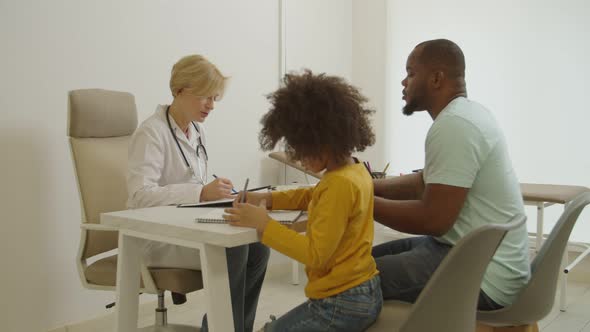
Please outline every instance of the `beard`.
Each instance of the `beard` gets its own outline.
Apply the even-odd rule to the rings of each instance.
[[[427,109],[423,106],[421,101],[423,99],[417,96],[411,99],[411,101],[406,103],[406,104],[402,109],[402,113],[407,116],[411,116],[414,112],[418,112]]]
[[[403,107],[402,112],[404,115],[409,116],[416,112],[422,111],[427,108],[422,105],[424,105],[426,100],[427,100],[426,95],[425,88],[415,90],[417,93],[410,97],[408,102],[408,97],[406,94],[406,105]]]
[[[407,116],[411,116],[414,112],[418,111],[419,108],[417,104],[413,102],[412,103],[408,103],[403,107],[402,112],[403,114]]]

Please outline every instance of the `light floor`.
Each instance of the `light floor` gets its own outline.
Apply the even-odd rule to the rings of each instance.
[[[556,303],[551,313],[539,323],[540,330],[544,332],[568,332],[572,331],[579,332],[590,332],[590,258],[586,257],[582,262],[577,265],[568,275],[568,283],[567,294],[566,311],[562,312],[558,309],[559,293],[557,294]],[[570,261],[574,259],[576,255],[570,253]]]
[[[557,307],[544,319],[539,324],[540,330],[544,332],[564,332],[577,331],[590,332],[590,258],[587,258],[571,272],[569,276],[567,308],[566,312],[560,312]],[[279,316],[305,300],[303,289],[306,281],[303,271],[301,271],[300,285],[291,285],[291,264],[284,259],[285,263],[270,264],[260,297],[255,326],[255,330],[263,326],[271,314]],[[205,300],[201,291],[189,295],[187,303],[177,306],[171,305],[171,301],[167,297],[169,323],[175,323],[193,325],[200,325],[201,318],[204,313]],[[110,332],[114,330],[112,308],[111,313],[93,320],[69,326],[57,331],[64,332]],[[154,320],[155,296],[153,296],[154,302],[143,303],[140,307],[139,322],[140,326],[152,325]]]

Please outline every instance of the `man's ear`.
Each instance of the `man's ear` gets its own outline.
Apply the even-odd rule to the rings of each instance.
[[[432,76],[431,77],[431,82],[432,86],[436,89],[439,89],[442,85],[443,79],[444,81],[445,76],[444,72],[440,70],[433,72]]]

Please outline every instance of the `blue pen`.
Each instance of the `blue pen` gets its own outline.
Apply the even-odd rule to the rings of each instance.
[[[237,192],[234,188],[230,189],[232,190],[232,194],[237,194]],[[216,180],[218,177],[214,174],[213,175],[213,176]]]

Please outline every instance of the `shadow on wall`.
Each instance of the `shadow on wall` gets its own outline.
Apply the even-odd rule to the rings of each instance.
[[[259,172],[260,185],[273,185],[282,184],[283,179],[280,178],[280,167],[284,167],[280,163],[268,157],[264,157],[260,159],[260,174]]]
[[[0,308],[2,325],[2,330],[7,332],[36,331],[45,331],[49,313],[45,304],[52,291],[46,281],[51,270],[50,257],[54,252],[51,226],[53,217],[49,187],[51,174],[48,161],[47,148],[41,140],[36,140],[41,134],[32,134],[25,130],[9,129],[3,132],[0,138],[0,149],[4,156],[1,169],[3,175],[2,186],[2,217],[3,229],[0,236],[0,260],[4,267],[0,275],[5,308]]]
[[[5,301],[0,306],[0,320],[3,332],[46,331],[65,324],[90,318],[104,311],[104,304],[114,301],[114,293],[86,290],[81,285],[75,263],[80,236],[80,209],[75,178],[66,137],[62,128],[42,128],[38,126],[34,131],[19,129],[4,129],[0,135],[0,149],[5,157],[0,164],[0,174],[2,174],[2,222],[4,227],[0,233],[0,260],[3,264],[0,280]]]

